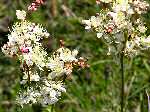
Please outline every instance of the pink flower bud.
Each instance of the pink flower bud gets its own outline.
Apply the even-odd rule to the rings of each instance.
[[[36,11],[38,6],[37,7],[35,3],[32,3],[28,8],[28,10],[32,11]]]
[[[24,47],[22,48],[21,49],[22,53],[29,53],[29,49]]]
[[[42,4],[44,4],[44,1],[42,0],[36,0],[33,2],[32,3],[28,8],[28,10],[32,11],[36,11],[38,7]]]
[[[100,0],[96,0],[96,4],[100,4]]]
[[[37,3],[42,4],[45,2],[42,0],[36,0]]]
[[[110,28],[106,29],[107,34],[108,33],[110,33],[114,30],[113,29],[109,27]]]

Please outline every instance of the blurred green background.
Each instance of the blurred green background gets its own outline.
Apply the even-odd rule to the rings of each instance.
[[[119,112],[120,108],[120,92],[121,84],[119,70],[119,65],[113,57],[107,55],[107,48],[101,40],[96,37],[96,34],[90,31],[86,31],[81,23],[82,19],[87,19],[91,16],[95,14],[99,11],[100,7],[96,5],[95,0],[47,0],[44,5],[40,7],[37,11],[28,16],[28,19],[33,22],[42,24],[48,31],[51,35],[50,39],[44,41],[44,46],[49,53],[55,49],[59,48],[59,40],[62,39],[64,40],[67,47],[71,49],[77,49],[80,51],[79,55],[87,58],[90,65],[90,67],[83,70],[75,70],[72,74],[72,80],[66,81],[67,89],[67,93],[63,94],[61,100],[54,106],[56,111],[57,112]],[[148,112],[148,104],[146,90],[150,95],[150,52],[148,51],[132,59],[125,59],[125,97],[125,112]],[[21,76],[21,72],[19,67],[19,63],[14,60],[4,56],[0,49],[0,112],[48,112],[49,107],[43,109],[40,105],[35,105],[31,106],[27,105],[21,108],[15,104],[15,97],[19,89],[19,77]],[[28,5],[33,1],[30,0],[0,0],[0,46],[2,47],[4,43],[8,42],[7,35],[9,31],[8,27],[11,27],[16,20],[15,12],[17,9],[22,10],[27,10]],[[148,28],[147,35],[150,34],[150,14],[149,12],[143,16],[143,20],[144,19]]]

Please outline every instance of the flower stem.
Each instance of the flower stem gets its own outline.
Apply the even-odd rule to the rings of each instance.
[[[121,112],[123,112],[124,108],[124,53],[122,51],[120,58],[120,62],[121,70],[120,68],[121,76]]]
[[[30,88],[30,76],[29,71],[29,67],[27,65],[27,70],[28,80],[28,84]]]
[[[54,103],[51,108],[51,112],[54,112]]]
[[[51,13],[53,17],[56,17],[57,15],[57,0],[51,0]]]

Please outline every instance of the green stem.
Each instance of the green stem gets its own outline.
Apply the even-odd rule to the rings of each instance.
[[[124,53],[122,51],[120,59],[120,63],[121,69],[120,68],[121,76],[121,112],[123,112],[124,108]]]
[[[50,105],[45,108],[44,107],[42,112],[55,112],[54,104],[52,105]]]
[[[30,76],[29,71],[29,67],[27,65],[27,70],[28,80],[28,84],[30,88]]]
[[[122,51],[120,53],[120,66],[121,80],[121,112],[124,112],[124,52],[126,45],[126,43],[128,39],[128,32],[126,29],[124,32],[124,37],[125,41],[122,43],[123,45]]]
[[[54,112],[54,103],[51,108],[51,112]]]

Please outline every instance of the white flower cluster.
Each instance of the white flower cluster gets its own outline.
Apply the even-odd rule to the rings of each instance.
[[[62,47],[60,48],[55,52],[54,51],[53,56],[48,59],[47,68],[49,68],[53,71],[49,74],[49,78],[55,78],[56,76],[60,76],[64,74],[64,73],[66,74],[70,74],[72,72],[73,66],[74,65],[79,61],[76,57],[78,53],[78,51],[76,50],[71,51],[67,48]]]
[[[56,103],[61,95],[62,92],[66,92],[65,86],[64,86],[63,82],[67,75],[71,74],[72,70],[75,65],[79,66],[83,68],[83,67],[87,66],[84,59],[82,58],[77,59],[76,57],[79,51],[75,50],[71,51],[63,46],[56,50],[50,57],[44,49],[41,42],[43,38],[48,38],[50,34],[40,25],[38,24],[32,23],[26,20],[26,12],[24,11],[17,10],[16,14],[18,19],[20,19],[20,22],[15,23],[12,28],[10,32],[11,32],[8,36],[9,41],[2,48],[3,53],[8,56],[18,58],[21,64],[21,68],[23,71],[24,76],[23,76],[21,82],[20,80],[20,84],[26,89],[21,90],[17,99],[17,103],[21,104],[23,106],[24,104],[28,104],[39,103],[43,105],[47,105]]]
[[[146,41],[144,40],[149,40],[149,37],[146,37],[145,33],[147,29],[142,22],[140,14],[145,12],[149,8],[149,4],[147,2],[139,0],[116,0],[114,1],[110,1],[110,4],[107,9],[106,7],[100,11],[101,12],[96,15],[98,16],[93,16],[89,19],[87,20],[83,20],[82,23],[86,25],[85,28],[86,29],[90,29],[94,30],[97,34],[98,39],[99,38],[102,38],[106,43],[108,46],[108,50],[109,50],[108,54],[118,54],[118,53],[123,51],[126,55],[130,55],[131,56],[135,55],[140,51],[138,50],[143,49],[143,45],[145,49],[145,47],[150,47],[149,44],[145,43]],[[103,3],[103,1],[99,0],[99,1]]]
[[[55,103],[59,100],[59,96],[60,97],[62,92],[66,92],[66,90],[62,82],[61,81],[55,82],[57,81],[49,81],[45,79],[44,78],[42,84],[37,85],[39,86],[32,88],[34,87],[28,87],[26,91],[24,92],[20,92],[20,93],[16,100],[17,100],[17,104],[18,102],[22,107],[25,104],[32,104],[39,103],[43,105],[43,106],[50,105]]]
[[[32,66],[34,62],[37,66],[41,67],[45,66],[45,58],[47,55],[47,54],[41,46],[43,45],[40,42],[38,42],[44,38],[48,38],[49,37],[49,33],[40,25],[36,25],[35,23],[31,23],[31,22],[25,20],[25,11],[21,11],[17,10],[17,18],[22,20],[20,21],[22,22],[18,22],[13,25],[11,32],[8,36],[9,41],[4,46],[2,49],[3,52],[8,56],[12,57],[16,56],[21,60],[19,61],[27,62],[25,63],[29,66]]]
[[[136,13],[141,14],[146,12],[149,7],[149,3],[148,5],[147,2],[142,0],[129,0],[129,2],[132,6],[133,4],[133,9]]]

